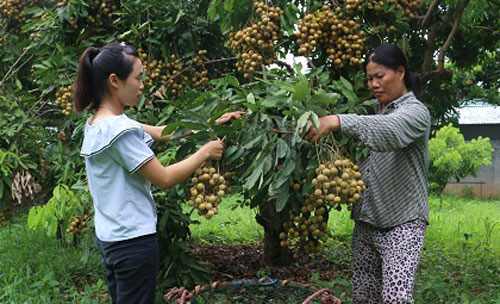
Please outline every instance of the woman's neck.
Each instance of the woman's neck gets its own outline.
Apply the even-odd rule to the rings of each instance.
[[[120,115],[124,113],[124,106],[120,101],[115,98],[107,96],[106,97],[102,99],[98,109],[97,108],[96,114],[99,112],[108,113],[114,115]]]

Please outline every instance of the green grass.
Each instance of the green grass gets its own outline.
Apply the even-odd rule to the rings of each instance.
[[[219,214],[214,216],[210,220],[206,220],[204,216],[200,216],[195,212],[193,212],[191,218],[199,222],[199,224],[192,225],[190,227],[193,237],[193,241],[211,244],[215,242],[230,244],[242,244],[260,241],[263,237],[264,231],[262,227],[255,222],[256,210],[252,210],[247,207],[240,207],[237,201],[241,198],[237,196],[232,196],[228,198],[225,198],[219,207]],[[185,205],[184,211],[189,212],[190,207]]]
[[[0,303],[31,303],[35,304],[46,303],[106,303],[103,295],[106,291],[105,283],[101,277],[102,270],[100,264],[100,258],[89,238],[85,239],[81,247],[73,248],[62,248],[54,238],[48,237],[43,233],[30,231],[26,225],[27,215],[16,215],[10,222],[8,226],[0,228]]]
[[[500,303],[500,202],[461,199],[457,197],[447,196],[440,200],[432,196],[430,220],[415,287],[415,303]],[[99,255],[95,248],[93,239],[89,236],[80,247],[62,248],[55,239],[38,232],[29,231],[26,226],[26,212],[19,212],[6,227],[0,227],[0,303],[106,303],[105,297],[106,289]],[[220,213],[208,221],[193,214],[193,219],[199,219],[200,225],[191,225],[192,241],[202,243],[246,244],[261,241],[264,230],[255,222],[255,212],[246,207],[240,208],[237,202],[237,196],[224,200],[220,207]],[[330,213],[329,226],[337,237],[327,244],[324,257],[331,263],[331,267],[340,270],[333,282],[318,282],[321,286],[330,288],[338,295],[344,292],[343,303],[350,303],[350,237],[354,223],[349,217],[348,211]],[[262,270],[256,276],[265,274],[267,270]],[[311,279],[319,279],[315,273]]]

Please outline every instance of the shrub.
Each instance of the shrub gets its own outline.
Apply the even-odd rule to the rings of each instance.
[[[476,177],[480,167],[491,163],[493,149],[488,138],[479,137],[466,143],[463,136],[458,129],[449,124],[436,132],[436,136],[429,141],[430,164],[429,173],[429,187],[431,192],[440,195],[452,177],[459,181],[467,176],[471,175]]]

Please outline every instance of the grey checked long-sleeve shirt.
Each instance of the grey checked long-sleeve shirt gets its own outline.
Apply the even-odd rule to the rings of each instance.
[[[416,219],[420,219],[428,222],[429,213],[427,180],[428,168],[428,141],[430,133],[431,120],[429,110],[410,92],[389,104],[383,113],[367,116],[360,116],[351,114],[339,115],[341,131],[360,140],[363,144],[371,149],[370,156],[361,166],[362,177],[367,187],[360,200],[354,204],[351,216],[353,220],[366,222],[380,228],[390,228]]]

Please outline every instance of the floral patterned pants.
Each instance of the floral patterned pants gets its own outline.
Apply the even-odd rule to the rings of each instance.
[[[352,281],[353,295],[353,303],[357,304],[366,303],[400,304],[413,303],[413,296],[414,280],[420,258],[421,251],[423,247],[426,228],[426,223],[421,220],[415,220],[393,228],[380,230],[369,224],[356,221],[352,240],[353,254],[353,277]]]

